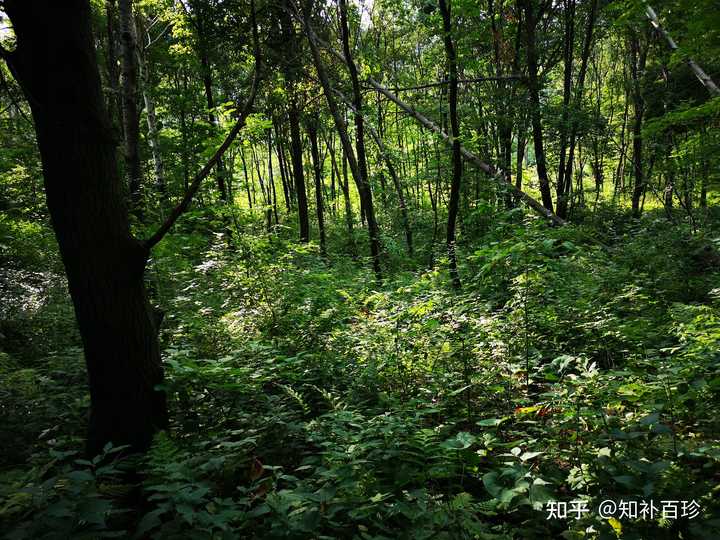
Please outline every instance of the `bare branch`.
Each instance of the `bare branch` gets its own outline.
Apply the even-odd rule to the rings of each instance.
[[[469,162],[489,175],[496,181],[508,187],[518,195],[528,206],[558,225],[566,225],[565,221],[553,212],[547,209],[535,199],[511,183],[507,182],[504,176],[498,171],[462,146],[461,153]],[[401,100],[386,88],[369,76],[366,80],[370,85],[396,104],[408,114],[416,119],[425,127],[441,136],[447,144],[452,144],[452,138],[438,126],[418,112],[412,107]],[[302,24],[310,40],[320,45],[342,62],[346,63],[345,57],[338,51],[331,47],[315,33],[311,26],[298,14],[294,13],[294,17]]]
[[[466,79],[461,79],[457,81],[460,84],[468,84],[491,81],[522,80],[526,78],[520,75],[508,75],[506,76],[497,76],[481,77]],[[393,87],[393,92],[416,90],[448,85],[448,81],[443,80],[437,82],[414,86],[402,87]]]
[[[260,78],[261,62],[259,40],[255,18],[255,11],[254,0],[251,0],[251,6],[255,55],[255,65],[250,93],[238,116],[236,123],[230,131],[223,142],[201,170],[197,173],[190,184],[181,201],[172,211],[168,217],[155,233],[142,243],[148,251],[161,241],[177,220],[188,208],[194,196],[197,192],[202,182],[210,173],[213,168],[229,148],[245,124],[247,118],[251,111],[257,92]]]
[[[688,57],[685,60],[698,79],[706,88],[713,98],[720,96],[720,90],[713,80],[692,58]],[[657,15],[650,5],[646,5],[646,14],[651,24],[663,37],[667,43],[669,48],[674,52],[679,50],[679,47],[666,30],[661,25]]]
[[[487,173],[494,180],[502,185],[506,186],[513,191],[530,207],[553,222],[559,225],[563,225],[567,222],[548,209],[536,200],[510,182],[497,170],[461,145],[461,152],[467,161],[476,167]],[[439,135],[447,144],[452,144],[452,138],[439,127],[420,113],[393,94],[386,88],[371,78],[367,78],[368,83],[400,107],[405,112],[420,122],[423,126]]]

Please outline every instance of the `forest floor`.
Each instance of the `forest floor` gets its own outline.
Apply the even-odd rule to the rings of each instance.
[[[0,370],[0,528],[12,538],[500,538],[720,538],[720,214],[713,208],[695,226],[653,210],[638,221],[603,206],[580,224],[555,229],[515,211],[462,224],[468,233],[460,245],[462,291],[451,290],[440,249],[432,260],[420,233],[416,256],[407,256],[400,240],[385,236],[386,280],[378,286],[362,256],[366,235],[359,229],[350,243],[344,230],[331,228],[326,260],[315,245],[290,242],[293,229],[251,232],[247,220],[233,250],[213,230],[212,216],[196,210],[159,246],[148,273],[152,298],[166,313],[161,339],[173,425],[139,464],[142,476],[131,484],[115,448],[91,462],[80,454],[88,402],[81,348],[50,230],[31,223],[0,218],[0,289],[2,293]],[[599,504],[614,500],[619,507],[600,516]],[[567,504],[567,517],[556,515]]]

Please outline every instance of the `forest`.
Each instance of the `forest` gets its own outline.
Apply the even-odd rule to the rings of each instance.
[[[720,306],[720,2],[713,0],[247,0],[0,0],[0,537],[10,539],[387,539],[647,540],[720,538],[720,414]]]

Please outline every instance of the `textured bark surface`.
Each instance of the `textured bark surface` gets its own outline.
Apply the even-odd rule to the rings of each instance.
[[[380,262],[380,251],[379,230],[375,214],[372,192],[368,178],[364,131],[364,119],[361,113],[362,109],[362,96],[357,67],[352,57],[349,41],[349,29],[347,17],[347,5],[346,0],[339,0],[341,35],[345,60],[351,78],[353,93],[353,105],[355,109],[354,117],[356,141],[356,155],[358,175],[357,182],[361,200],[361,208],[368,225],[370,246],[373,268],[379,282],[382,278],[382,274]]]
[[[443,38],[448,70],[448,97],[451,141],[452,149],[452,167],[453,171],[451,185],[450,198],[448,208],[448,221],[446,233],[446,239],[449,261],[449,268],[453,287],[457,289],[461,286],[457,265],[456,248],[456,225],[460,199],[460,191],[462,176],[462,160],[458,113],[457,114],[458,82],[456,54],[452,38],[451,25],[451,11],[449,0],[439,0],[439,6],[443,21]]]
[[[129,187],[132,210],[138,215],[142,215],[142,170],[139,151],[140,123],[140,112],[138,106],[138,70],[137,39],[132,0],[118,0],[118,7],[120,26],[121,48],[123,121],[124,141],[125,171]]]
[[[155,322],[147,301],[143,277],[148,252],[130,234],[125,193],[116,162],[116,143],[103,99],[93,43],[88,0],[70,0],[61,3],[49,0],[7,0],[4,8],[12,21],[17,37],[17,48],[9,57],[12,72],[22,87],[32,110],[42,162],[47,203],[67,275],[70,292],[83,342],[89,379],[91,406],[87,445],[88,453],[95,454],[108,442],[118,445],[128,444],[139,451],[148,447],[155,431],[168,425],[164,392],[155,389],[163,380]]]
[[[322,172],[319,154],[317,129],[317,125],[311,120],[307,126],[307,131],[311,146],[311,155],[314,173],[314,179],[316,206],[316,214],[317,216],[321,255],[326,256],[326,239],[324,215],[323,188],[323,183]]]
[[[530,100],[532,130],[537,172],[539,180],[542,201],[545,208],[552,212],[553,206],[545,155],[540,106],[538,68],[538,58],[536,42],[536,29],[538,21],[538,15],[533,6],[533,0],[521,0],[525,15],[525,31],[528,72],[528,88]]]

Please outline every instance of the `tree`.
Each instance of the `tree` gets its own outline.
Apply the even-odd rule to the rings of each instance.
[[[443,22],[443,38],[449,74],[448,83],[449,87],[448,98],[452,145],[452,167],[453,171],[451,183],[451,189],[448,210],[448,220],[446,238],[449,261],[449,266],[453,287],[459,289],[461,284],[457,267],[456,242],[456,224],[459,205],[462,174],[462,161],[459,123],[457,110],[458,88],[457,63],[455,50],[452,38],[452,32],[450,0],[439,0],[439,6]]]
[[[540,99],[540,86],[538,62],[536,30],[542,12],[540,7],[534,8],[535,0],[519,0],[524,10],[527,67],[528,71],[528,89],[530,100],[530,114],[536,163],[543,205],[549,210],[553,211],[553,206],[547,169],[542,122]]]
[[[310,234],[308,205],[303,166],[301,133],[300,128],[300,112],[297,93],[296,83],[299,76],[301,67],[297,53],[298,41],[293,22],[290,16],[288,0],[282,0],[280,8],[279,18],[281,32],[284,38],[284,77],[289,87],[288,98],[288,118],[290,129],[290,145],[294,184],[297,198],[300,240],[304,242],[309,241]]]
[[[91,402],[87,449],[90,454],[98,453],[108,441],[118,445],[128,444],[140,450],[148,447],[155,432],[166,427],[168,419],[164,392],[156,387],[164,380],[157,335],[159,322],[148,302],[143,276],[149,250],[131,235],[124,187],[118,171],[115,148],[117,144],[101,92],[100,77],[95,59],[89,0],[71,0],[61,3],[48,0],[5,0],[4,7],[13,25],[17,39],[17,49],[1,53],[23,90],[32,112],[42,163],[47,204],[67,276],[69,288],[83,342],[88,373]]]
[[[12,22],[18,45],[12,52],[0,47],[0,55],[23,90],[32,113],[42,164],[47,205],[65,269],[85,354],[91,402],[86,451],[94,456],[109,442],[139,451],[149,448],[155,433],[169,425],[158,340],[161,315],[149,304],[143,276],[151,249],[159,242],[188,207],[195,193],[244,125],[257,91],[260,56],[252,1],[253,41],[255,45],[255,74],[247,101],[239,112],[237,121],[213,156],[196,175],[184,197],[154,234],[143,243],[131,235],[127,202],[116,159],[116,141],[101,90],[100,75],[95,56],[89,0],[71,0],[61,5],[49,0],[5,0],[2,5]]]
[[[320,162],[318,142],[318,127],[316,119],[312,119],[307,122],[306,130],[311,144],[311,156],[314,174],[314,181],[318,227],[321,255],[326,256],[326,238],[324,214],[322,165]]]
[[[377,279],[381,281],[382,275],[380,260],[380,249],[379,230],[376,218],[371,187],[368,178],[364,131],[364,119],[362,113],[363,101],[357,69],[350,48],[349,28],[347,14],[347,0],[339,0],[340,26],[342,44],[345,61],[351,78],[354,112],[357,167],[358,176],[357,183],[361,201],[361,207],[367,220],[372,263]]]
[[[140,129],[140,113],[138,107],[138,71],[137,34],[133,11],[133,0],[118,0],[118,8],[120,24],[122,71],[122,113],[124,132],[124,148],[126,175],[128,182],[132,208],[137,215],[142,216],[142,196],[141,192],[142,180],[142,170],[139,151]]]

